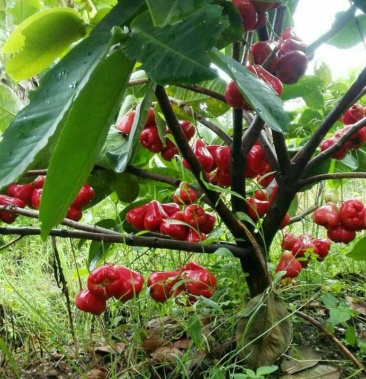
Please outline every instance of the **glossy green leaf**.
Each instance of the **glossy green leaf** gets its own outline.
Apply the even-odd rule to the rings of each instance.
[[[12,121],[16,115],[23,106],[22,102],[12,90],[12,89],[4,84],[0,83],[0,131],[3,131]]]
[[[348,257],[358,261],[366,261],[366,237],[361,237],[363,238],[358,239],[356,243],[353,247],[351,251],[347,256]]]
[[[337,33],[334,37],[327,41],[327,43],[338,48],[345,49],[350,48],[362,42],[366,31],[366,15],[362,14],[352,18],[338,34]],[[338,14],[338,17],[344,13],[342,12]]]
[[[156,82],[163,84],[194,83],[215,78],[215,74],[210,68],[210,62],[206,52],[213,47],[222,32],[228,25],[227,19],[222,16],[222,8],[215,5],[208,5],[188,19],[174,25],[161,28],[154,27],[149,11],[145,12],[136,18],[131,25],[131,34],[124,44],[124,50],[131,59],[136,59],[142,63],[141,68],[145,70],[150,78]]]
[[[215,48],[210,54],[211,61],[220,69],[226,73],[231,79],[235,81],[242,94],[258,113],[270,128],[283,133],[287,130],[290,120],[283,108],[283,103],[279,96],[268,86],[264,82],[244,68],[241,64],[230,57],[224,55]]]
[[[211,3],[213,0],[177,0],[167,3],[167,0],[147,0],[148,5],[154,25],[154,26],[161,27],[181,21],[186,18],[192,15],[205,5]]]
[[[131,9],[125,6],[123,14],[121,7],[113,9],[90,36],[76,46],[42,78],[39,88],[30,94],[30,103],[20,111],[13,122],[6,130],[2,136],[0,144],[0,188],[10,184],[15,181],[27,170],[41,161],[48,162],[58,133],[63,126],[74,100],[78,97],[88,82],[89,77],[101,59],[106,56],[110,48],[111,35],[110,31],[114,24],[116,13],[121,23],[136,11],[135,6],[136,0],[129,0],[134,3]]]
[[[29,17],[42,9],[43,5],[42,0],[13,0],[11,7],[8,8],[7,11],[13,18],[13,22],[17,25],[19,24]]]
[[[37,13],[27,19],[16,28],[4,45],[2,50],[4,53],[13,54],[6,64],[6,71],[14,80],[22,80],[27,79],[34,75],[39,73],[49,66],[56,58],[63,54],[68,47],[74,42],[82,38],[85,34],[85,27],[83,21],[75,10],[68,8],[55,8],[42,11]]]
[[[91,74],[82,92],[74,100],[51,159],[43,191],[39,217],[41,224],[41,234],[43,238],[47,236],[52,227],[60,223],[65,216],[70,205],[75,198],[78,192],[87,179],[105,142],[108,131],[116,115],[134,65],[133,61],[128,60],[120,50],[116,50],[102,60]],[[60,178],[67,178],[67,180],[60,180]]]

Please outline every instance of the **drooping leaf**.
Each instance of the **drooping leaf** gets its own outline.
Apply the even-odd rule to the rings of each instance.
[[[75,10],[68,8],[53,8],[36,13],[20,24],[10,36],[4,45],[2,51],[5,53],[13,54],[6,64],[6,71],[14,80],[22,80],[27,79],[34,75],[39,73],[49,66],[56,58],[63,54],[66,49],[74,42],[82,38],[85,34],[85,27],[83,21]]]
[[[366,237],[361,237],[363,238],[358,239],[351,251],[347,256],[348,257],[358,261],[366,261]]]
[[[249,368],[254,369],[259,367],[272,365],[287,349],[291,341],[292,335],[291,323],[288,317],[288,312],[283,302],[270,293],[266,297],[262,294],[252,299],[247,305],[244,313],[237,323],[236,332],[236,341],[239,356],[244,359]]]
[[[238,62],[214,49],[210,54],[211,61],[219,68],[227,74],[231,79],[235,81],[243,95],[258,113],[263,120],[267,123],[269,127],[277,131],[284,133],[287,129],[290,120],[283,108],[283,102],[275,92],[261,80],[247,70]]]
[[[289,374],[293,374],[315,366],[320,360],[321,362],[322,357],[318,352],[314,350],[310,347],[305,346],[303,347],[301,346],[294,349],[290,348],[286,355],[281,364],[281,368],[283,372]]]
[[[41,236],[45,239],[52,227],[62,221],[81,187],[86,181],[94,165],[103,146],[111,124],[116,115],[134,65],[133,61],[128,60],[120,50],[115,50],[100,62],[90,76],[83,90],[73,102],[51,159],[43,191],[39,217],[41,224]],[[67,178],[67,180],[60,180],[60,178]]]
[[[339,379],[340,377],[340,372],[339,368],[333,366],[327,365],[317,365],[316,367],[309,369],[305,371],[302,371],[298,373],[281,376],[280,379]]]
[[[39,88],[30,95],[30,103],[18,113],[12,124],[8,127],[2,136],[0,144],[0,188],[10,184],[17,179],[27,170],[38,162],[43,161],[49,162],[49,154],[58,132],[62,127],[72,104],[86,85],[89,77],[102,58],[109,52],[111,36],[110,30],[115,24],[115,17],[122,23],[136,12],[136,3],[142,3],[135,0],[125,0],[124,3],[128,2],[133,3],[130,7],[117,7],[112,10],[89,37],[82,41],[74,48],[42,78]],[[18,147],[21,140],[21,148]]]
[[[215,5],[208,5],[189,18],[179,23],[159,28],[154,27],[149,12],[143,13],[134,20],[131,25],[131,36],[125,41],[124,50],[131,59],[136,59],[142,63],[141,68],[145,70],[150,78],[156,82],[163,84],[190,83],[195,83],[215,78],[215,73],[209,68],[210,62],[207,53],[214,45],[221,33],[228,25],[227,19],[222,14],[222,8]]]
[[[0,83],[0,131],[3,131],[12,121],[16,115],[23,106],[23,103],[11,89],[11,88],[4,84]]]
[[[151,14],[151,17],[156,27],[163,27],[183,20],[188,17],[192,15],[203,7],[203,6],[212,2],[212,0],[176,0],[168,4],[165,0],[147,0],[148,7]]]
[[[350,48],[358,44],[358,43],[362,43],[364,34],[366,30],[366,15],[362,14],[352,18],[347,23],[344,28],[341,29],[340,32],[330,39],[327,43],[338,48],[345,49]],[[340,12],[337,17],[341,17],[344,12]]]
[[[201,347],[203,341],[202,340],[201,332],[202,330],[201,320],[200,316],[197,315],[199,314],[192,314],[188,320],[187,331],[190,337],[195,345],[198,349]]]
[[[41,0],[14,0],[11,8],[9,7],[7,8],[7,12],[12,16],[13,20],[13,22],[17,25],[29,17],[42,9],[43,5]]]

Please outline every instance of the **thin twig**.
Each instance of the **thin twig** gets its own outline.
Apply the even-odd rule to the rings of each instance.
[[[318,321],[305,313],[297,310],[294,314],[308,321],[317,327],[328,337],[338,346],[343,353],[357,368],[361,369],[364,374],[366,374],[366,369],[365,371],[364,367],[357,359],[347,348],[344,344],[343,344]]]

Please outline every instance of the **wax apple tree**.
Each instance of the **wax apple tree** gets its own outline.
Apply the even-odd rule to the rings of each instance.
[[[140,291],[144,280],[137,273],[112,265],[101,265],[111,245],[115,243],[209,254],[224,248],[240,261],[251,300],[237,324],[237,348],[251,368],[273,363],[286,349],[291,339],[291,329],[286,306],[276,294],[276,286],[289,284],[313,260],[324,261],[332,243],[348,243],[365,227],[365,208],[361,201],[329,202],[314,212],[314,222],[327,228],[328,238],[314,238],[310,235],[294,236],[283,228],[298,219],[294,205],[298,193],[328,179],[362,177],[363,161],[356,163],[366,139],[366,120],[361,98],[366,84],[366,70],[362,71],[349,88],[332,88],[329,70],[325,65],[317,67],[314,75],[305,75],[316,49],[325,42],[344,49],[360,42],[365,22],[363,10],[352,4],[347,11],[338,14],[328,32],[307,46],[297,33],[292,17],[298,1],[203,0],[199,1],[121,0],[114,5],[82,14],[71,8],[52,8],[36,12],[20,24],[5,42],[2,51],[7,57],[6,72],[15,81],[27,80],[36,75],[40,78],[39,87],[29,93],[29,103],[5,124],[0,145],[1,220],[10,225],[19,215],[39,218],[40,228],[21,229],[13,225],[0,226],[1,234],[40,234],[43,239],[53,236],[94,240],[90,248],[88,289],[77,296],[76,304],[80,309],[96,314],[103,313],[108,297],[126,300]],[[183,268],[150,276],[147,282],[153,298],[160,302],[185,290],[193,303],[197,296],[212,297],[216,282],[212,274],[190,262]],[[83,208],[93,206],[113,193],[121,200],[122,212],[112,225],[95,227],[80,223]],[[278,232],[285,234],[281,245],[284,251],[273,273],[268,268],[271,245]],[[302,114],[288,111],[287,103],[302,98]],[[131,284],[121,292],[120,278]],[[187,284],[176,287],[177,282],[188,278]],[[68,229],[57,229],[59,224],[68,225]],[[205,284],[200,290],[193,282]]]

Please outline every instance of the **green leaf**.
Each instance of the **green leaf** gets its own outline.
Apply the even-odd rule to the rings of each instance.
[[[30,103],[20,111],[14,121],[6,130],[2,136],[0,144],[0,188],[8,185],[16,180],[26,171],[40,161],[49,161],[50,152],[53,148],[56,138],[66,119],[73,102],[79,95],[88,82],[89,77],[99,62],[109,52],[111,36],[110,31],[114,24],[114,13],[118,15],[121,23],[135,12],[133,8],[129,13],[125,9],[123,14],[120,7],[116,7],[107,16],[111,23],[104,20],[95,28],[101,32],[95,32],[76,46],[42,78],[39,88],[30,95]]]
[[[2,83],[0,83],[0,130],[3,131],[12,121],[23,106],[23,104],[14,92],[9,87]]]
[[[81,93],[74,100],[51,159],[43,191],[39,217],[41,224],[41,237],[46,238],[52,227],[60,223],[67,213],[68,209],[82,186],[86,181],[93,167],[104,144],[109,129],[116,115],[135,62],[127,59],[121,50],[116,50],[103,59],[91,74]],[[68,178],[65,181],[59,178]]]
[[[347,321],[351,319],[351,318],[354,314],[352,310],[347,308],[339,307],[335,307],[337,308],[331,308],[329,314],[329,320],[333,326]]]
[[[13,22],[17,25],[29,17],[42,9],[43,5],[41,0],[14,0],[12,4],[12,7],[7,8],[7,13],[9,13],[13,18]]]
[[[155,27],[163,27],[167,25],[173,24],[191,16],[201,8],[205,5],[211,3],[213,0],[176,0],[169,3],[165,0],[147,0],[147,2],[151,15]]]
[[[132,32],[129,38],[125,41],[124,50],[131,59],[136,59],[142,63],[141,68],[145,70],[151,79],[162,84],[194,83],[215,78],[216,76],[210,69],[210,62],[206,52],[214,46],[221,33],[228,25],[227,19],[222,16],[222,8],[215,5],[208,5],[188,19],[174,25],[160,28],[154,27],[149,12],[145,12],[136,18],[131,25]]]
[[[215,48],[210,54],[211,61],[219,68],[227,74],[231,79],[235,81],[243,95],[267,124],[271,128],[277,131],[284,133],[287,129],[290,120],[283,108],[283,102],[272,89],[261,80],[244,68],[241,64],[230,57],[224,55]]]
[[[321,90],[323,83],[321,79],[315,76],[311,76],[307,75],[302,77],[299,81],[291,85],[284,85],[283,90],[281,97],[284,101],[301,97],[311,109],[321,109],[324,105],[324,101],[323,96]]]
[[[338,301],[336,297],[329,293],[324,293],[321,298],[322,302],[326,307],[331,308],[337,307],[338,303]]]
[[[195,313],[189,317],[188,322],[187,331],[192,340],[194,344],[197,348],[200,348],[202,344],[202,340],[201,333],[202,329],[201,324],[201,320],[199,315]]]
[[[366,261],[366,236],[357,240],[351,251],[347,256],[348,257],[358,261]]]
[[[23,80],[41,72],[46,68],[70,46],[74,42],[82,38],[85,34],[85,27],[83,21],[75,10],[68,8],[54,8],[39,12],[30,17],[19,25],[11,35],[2,48],[3,53],[13,54],[6,64],[6,72],[15,80]]]
[[[363,37],[366,31],[366,15],[362,14],[355,17],[348,21],[344,28],[341,29],[339,33],[329,40],[326,43],[341,49],[345,49],[350,48],[358,44],[363,42]],[[339,12],[336,17],[340,17],[346,12]]]

